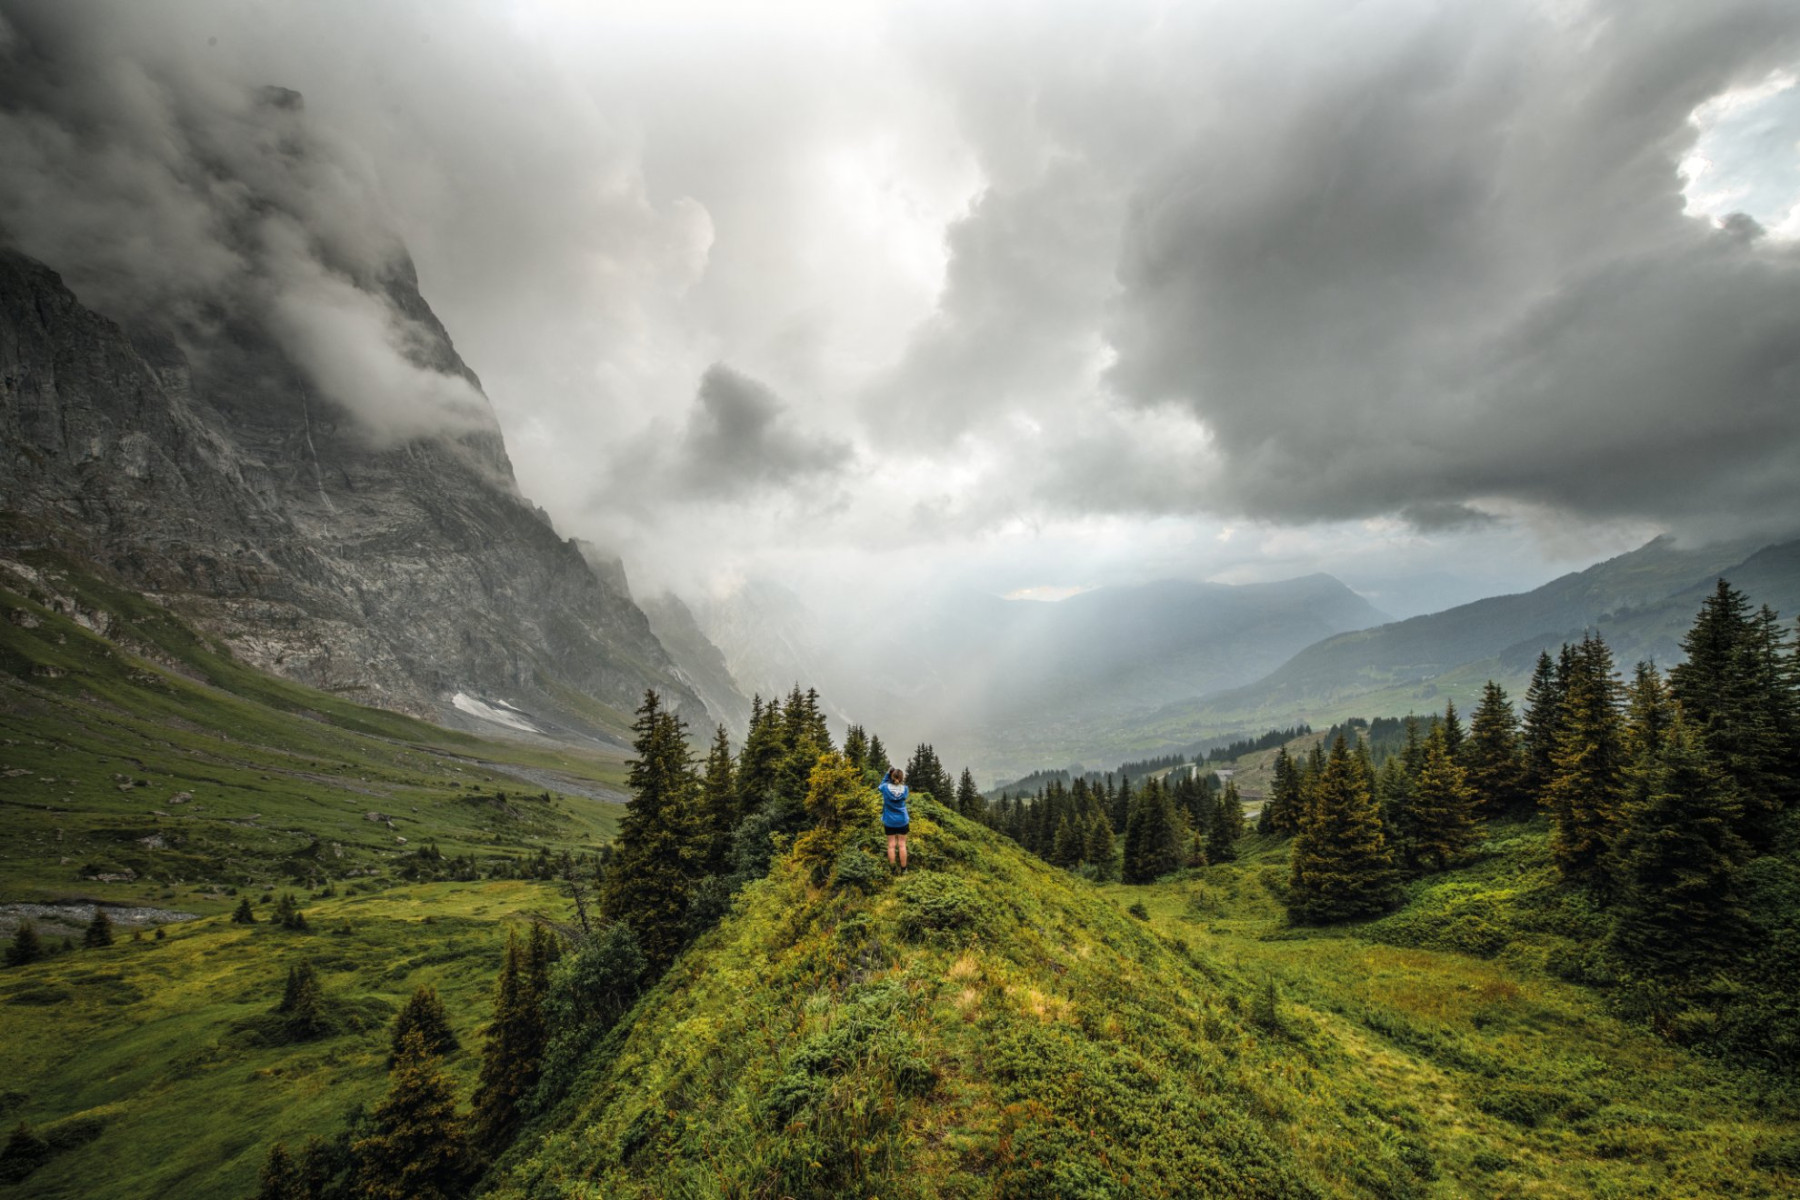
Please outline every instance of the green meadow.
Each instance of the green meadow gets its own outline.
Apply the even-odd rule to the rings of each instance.
[[[479,1185],[493,1197],[1421,1197],[1779,1197],[1800,1190],[1800,1112],[1792,1080],[1673,1045],[1618,1016],[1589,961],[1599,917],[1557,882],[1541,822],[1494,824],[1461,867],[1411,884],[1404,907],[1378,921],[1304,930],[1286,923],[1287,845],[1251,836],[1237,860],[1138,887],[1093,883],[1032,856],[990,829],[923,797],[915,804],[911,872],[891,874],[871,819],[823,885],[781,853],[597,1045]],[[270,1146],[338,1135],[350,1109],[383,1096],[392,1018],[418,985],[439,990],[463,1048],[444,1064],[467,1111],[508,928],[574,919],[567,892],[532,866],[598,848],[617,830],[625,759],[609,752],[477,739],[256,674],[170,612],[43,556],[0,600],[0,905],[94,901],[196,913],[119,923],[114,946],[70,949],[0,972],[0,1123],[28,1126],[48,1156],[0,1197],[251,1197]],[[299,1040],[276,1008],[290,970],[305,963],[323,983],[325,1028]],[[266,919],[279,894],[297,897],[307,928],[281,929]],[[229,919],[247,899],[259,922]]]
[[[1262,844],[1243,860],[1140,888],[1092,884],[1038,861],[982,827],[932,804],[916,828],[912,873],[850,872],[865,885],[815,888],[791,865],[745,890],[730,918],[698,942],[607,1042],[564,1104],[537,1121],[491,1181],[498,1196],[1018,1196],[1706,1197],[1791,1195],[1800,1180],[1800,1115],[1788,1082],[1703,1058],[1608,1016],[1603,997],[1551,969],[1579,945],[1579,912],[1562,933],[1519,925],[1523,893],[1551,885],[1541,828],[1501,827],[1474,867],[1419,886],[1408,909],[1383,921],[1331,932],[1289,929],[1278,905],[1286,848]]]

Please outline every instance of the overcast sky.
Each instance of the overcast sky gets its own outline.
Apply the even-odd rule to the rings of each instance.
[[[937,579],[1038,595],[1171,575],[1245,582],[1329,570],[1396,614],[1530,586],[1668,531],[1687,538],[1794,533],[1800,507],[1800,16],[1792,0],[1629,0],[947,4],[355,0],[0,0],[4,51],[62,65],[0,115],[0,226],[103,308],[168,301],[137,280],[246,275],[209,249],[226,196],[197,211],[181,168],[249,140],[243,96],[272,83],[305,95],[294,132],[317,145],[302,213],[341,265],[411,249],[424,292],[485,386],[524,489],[562,528],[622,551],[638,585],[704,589],[756,574],[837,590]],[[328,333],[379,348],[394,332],[341,293],[314,252],[264,234],[253,255],[260,287],[281,289],[298,354]],[[467,396],[375,364],[366,372],[406,405],[341,389],[387,437],[468,418]]]

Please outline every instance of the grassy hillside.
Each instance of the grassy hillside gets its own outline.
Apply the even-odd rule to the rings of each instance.
[[[0,900],[16,902],[79,897],[217,911],[233,888],[338,880],[369,886],[401,876],[420,847],[433,844],[445,856],[470,855],[485,864],[551,850],[590,848],[616,828],[624,756],[479,739],[278,680],[245,667],[166,610],[47,555],[0,571],[0,818]]]
[[[531,912],[564,907],[554,886],[539,883],[498,881],[420,885],[303,904],[310,932],[233,924],[224,916],[170,926],[166,939],[124,940],[110,948],[69,951],[42,962],[0,971],[0,1058],[8,1064],[0,1091],[0,1118],[9,1130],[22,1121],[60,1150],[23,1182],[0,1188],[0,1197],[237,1200],[251,1196],[269,1145],[280,1139],[297,1148],[309,1135],[332,1136],[352,1104],[373,1104],[385,1090],[390,1021],[416,986],[438,988],[464,1049],[446,1064],[466,1095],[479,1063],[478,1026],[488,1018],[505,935],[501,922]],[[306,960],[316,966],[336,1031],[318,1040],[286,1042],[275,1007],[289,967]]]
[[[984,829],[932,805],[915,820],[915,868],[901,880],[876,869],[872,886],[815,889],[790,868],[748,888],[725,923],[703,938],[597,1053],[570,1098],[531,1129],[494,1180],[497,1196],[1370,1196],[1678,1196],[1792,1194],[1800,1147],[1791,1092],[1668,1046],[1605,1015],[1596,994],[1556,978],[1548,968],[1573,943],[1551,932],[1481,933],[1519,889],[1548,886],[1541,830],[1506,830],[1473,869],[1422,888],[1407,913],[1344,933],[1287,929],[1278,906],[1285,850],[1265,845],[1245,861],[1149,888],[1095,887],[1033,859]]]

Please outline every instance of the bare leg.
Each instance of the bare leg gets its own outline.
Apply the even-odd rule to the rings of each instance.
[[[905,836],[902,836],[897,839],[898,843],[899,859],[899,864],[902,871],[905,871],[907,867],[907,840]]]
[[[899,836],[889,835],[887,838],[887,854],[891,866],[895,864],[896,858],[896,847],[900,842]]]

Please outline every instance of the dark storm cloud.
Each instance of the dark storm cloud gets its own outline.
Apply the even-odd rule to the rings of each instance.
[[[1430,527],[1483,501],[1517,500],[1590,515],[1649,515],[1675,523],[1772,508],[1790,521],[1800,486],[1800,256],[1741,225],[1720,230],[1684,215],[1676,164],[1694,137],[1688,114],[1711,94],[1752,82],[1800,55],[1800,16],[1789,4],[1629,4],[1560,10],[1494,6],[1444,6],[1391,40],[1361,42],[1354,18],[1316,31],[1344,52],[1273,63],[1267,79],[1244,81],[1239,118],[1202,127],[1189,144],[1157,156],[1134,198],[1120,269],[1124,292],[1109,329],[1120,356],[1108,380],[1129,398],[1185,405],[1215,437],[1219,466],[1210,504],[1292,521],[1399,511]]]
[[[390,301],[384,282],[411,271],[384,209],[374,177],[352,151],[317,135],[299,93],[196,65],[156,35],[157,6],[5,0],[0,18],[0,235],[59,271],[83,301],[128,324],[153,323],[187,341],[226,312],[257,316],[322,393],[338,401],[379,442],[494,425],[485,399],[462,375],[434,368],[428,358],[433,336]]]
[[[688,493],[726,497],[765,487],[781,488],[846,466],[851,453],[850,445],[796,430],[779,397],[771,389],[723,364],[714,364],[703,376],[677,455],[680,477]]]
[[[596,499],[605,507],[653,508],[665,502],[695,501],[716,502],[808,492],[853,465],[852,445],[800,428],[788,407],[772,389],[720,362],[705,371],[684,424],[677,432],[660,425],[625,446],[613,462],[608,481]]]
[[[1764,526],[1793,523],[1800,479],[1800,257],[1745,217],[1714,225],[1686,214],[1678,165],[1695,141],[1695,106],[1800,61],[1800,11],[1781,1],[1620,3],[1552,5],[1297,4],[1180,9],[1144,4],[1062,10],[1020,32],[1012,63],[983,72],[1018,14],[1008,9],[985,26],[952,13],[917,37],[917,56],[942,78],[997,184],[950,237],[953,258],[940,306],[883,392],[970,427],[1014,407],[1073,430],[1097,407],[1071,369],[1092,316],[1117,359],[1089,388],[1190,414],[1209,439],[1205,463],[1126,483],[1096,470],[1092,443],[1046,439],[1058,507],[1119,512],[1216,512],[1304,522],[1392,513],[1431,531],[1468,527],[1498,510],[1641,518],[1708,531],[1753,513]],[[1148,471],[1158,448],[1114,460],[1122,470]],[[1030,222],[1007,218],[1031,195]]]

